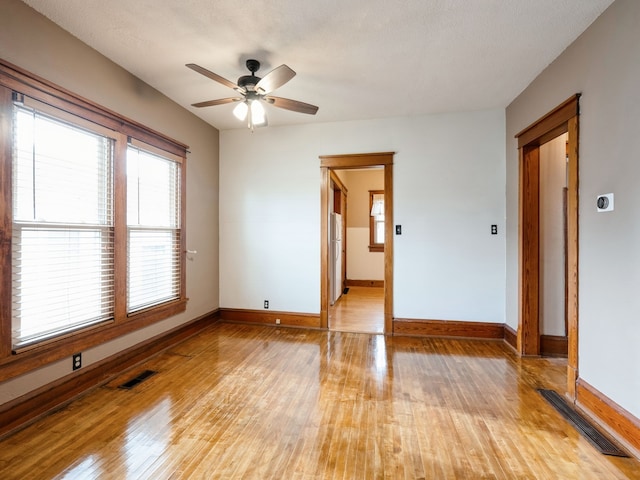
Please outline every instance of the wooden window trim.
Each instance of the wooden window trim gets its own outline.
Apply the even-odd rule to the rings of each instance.
[[[186,310],[186,269],[184,253],[186,249],[186,160],[187,146],[79,96],[0,59],[0,194],[0,286],[0,381],[4,381],[70,356],[74,353],[93,347],[175,315]],[[13,92],[18,92],[52,107],[113,131],[116,138],[115,156],[119,156],[114,165],[114,218],[116,265],[117,272],[115,289],[116,303],[113,320],[97,326],[80,329],[72,334],[52,338],[47,341],[26,347],[17,353],[12,350],[12,326],[11,297],[12,291],[11,268],[12,216],[12,144]],[[127,141],[132,139],[147,144],[160,151],[167,153],[167,158],[180,158],[181,206],[180,240],[181,260],[180,269],[181,281],[179,298],[152,308],[127,315],[126,308],[126,179],[125,164]]]
[[[369,222],[369,244],[368,246],[369,252],[384,252],[384,243],[375,243],[375,219],[370,214],[371,210],[373,206],[373,196],[375,195],[384,194],[384,190],[369,190],[369,216],[368,214]]]

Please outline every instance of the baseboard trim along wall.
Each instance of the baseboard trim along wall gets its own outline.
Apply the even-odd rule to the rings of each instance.
[[[219,314],[221,320],[241,323],[260,324],[265,325],[312,328],[320,328],[320,318],[319,314],[314,314],[261,310],[235,309],[228,309],[222,308]]]
[[[356,286],[365,287],[384,287],[384,280],[357,280],[347,279],[344,284],[348,287]]]
[[[395,318],[393,322],[393,335],[422,336],[455,337],[467,338],[490,339],[498,339],[503,340],[505,335],[504,330],[504,324],[480,322],[445,320],[422,320]]]
[[[76,398],[90,390],[105,384],[126,370],[187,339],[218,320],[220,313],[216,310],[195,319],[188,323],[159,335],[112,356],[90,365],[5,404],[0,407],[0,439],[32,423],[46,415],[65,406]]]
[[[576,387],[576,405],[582,410],[624,447],[629,451],[627,452],[640,460],[640,419],[639,419],[583,380],[579,378]]]
[[[540,354],[543,356],[564,357],[568,357],[568,338],[564,336],[540,335]]]
[[[504,327],[504,340],[506,344],[513,348],[514,351],[517,351],[517,331],[516,331],[511,327],[510,326],[505,324]]]

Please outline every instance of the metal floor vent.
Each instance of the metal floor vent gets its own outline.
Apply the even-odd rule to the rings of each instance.
[[[603,454],[608,455],[622,457],[628,457],[628,455],[620,449],[595,428],[582,416],[571,407],[562,396],[553,390],[538,389],[538,391],[553,407]]]
[[[130,380],[120,385],[117,388],[130,390],[145,380],[159,372],[151,370],[146,370]]]

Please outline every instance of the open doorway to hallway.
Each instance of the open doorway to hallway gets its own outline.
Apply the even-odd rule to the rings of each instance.
[[[332,169],[330,173],[329,217],[329,285],[330,302],[328,327],[332,330],[372,333],[384,333],[384,170],[381,165],[365,168],[343,169]]]
[[[384,233],[383,274],[383,312],[384,320],[382,333],[393,333],[393,156],[394,152],[382,152],[377,153],[330,155],[320,156],[321,180],[321,285],[320,298],[321,302],[320,319],[321,328],[330,329],[331,288],[330,277],[331,252],[330,227],[331,211],[330,207],[334,192],[331,187],[336,170],[347,170],[368,169],[372,167],[381,167],[383,174],[383,189],[385,197],[384,203],[381,207],[384,215],[384,221],[379,230]],[[347,279],[349,267],[345,266],[344,289],[362,285],[347,285]],[[363,215],[368,219],[370,215],[370,208],[369,204]],[[350,206],[345,216],[349,217],[352,210]],[[349,253],[344,249],[348,261]],[[349,239],[345,235],[346,243],[349,244]]]

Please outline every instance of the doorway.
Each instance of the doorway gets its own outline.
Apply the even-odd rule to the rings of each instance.
[[[329,237],[330,209],[334,193],[332,189],[332,173],[338,170],[360,169],[370,167],[382,167],[384,171],[384,183],[385,199],[384,208],[385,220],[384,235],[385,241],[384,264],[384,285],[383,290],[384,320],[382,333],[389,334],[393,333],[393,224],[393,153],[388,151],[383,153],[355,154],[321,156],[321,291],[321,307],[320,320],[321,328],[329,329],[330,292],[331,284],[330,280],[331,244]]]
[[[543,117],[516,135],[518,141],[519,157],[519,315],[517,338],[517,350],[521,356],[540,356],[540,146],[545,143],[563,134],[567,133],[567,163],[566,252],[566,307],[568,351],[567,364],[567,395],[574,400],[578,371],[578,187],[579,102],[580,94],[576,94]]]
[[[329,291],[330,299],[328,326],[330,330],[346,332],[367,333],[375,334],[384,332],[384,171],[382,167],[368,167],[356,169],[330,169],[330,180],[332,193],[329,197],[330,287]]]
[[[540,309],[540,352],[542,356],[567,357],[566,286],[567,282],[566,228],[567,166],[567,132],[539,146],[540,148],[540,206],[539,210],[540,232],[540,293],[539,297]]]

